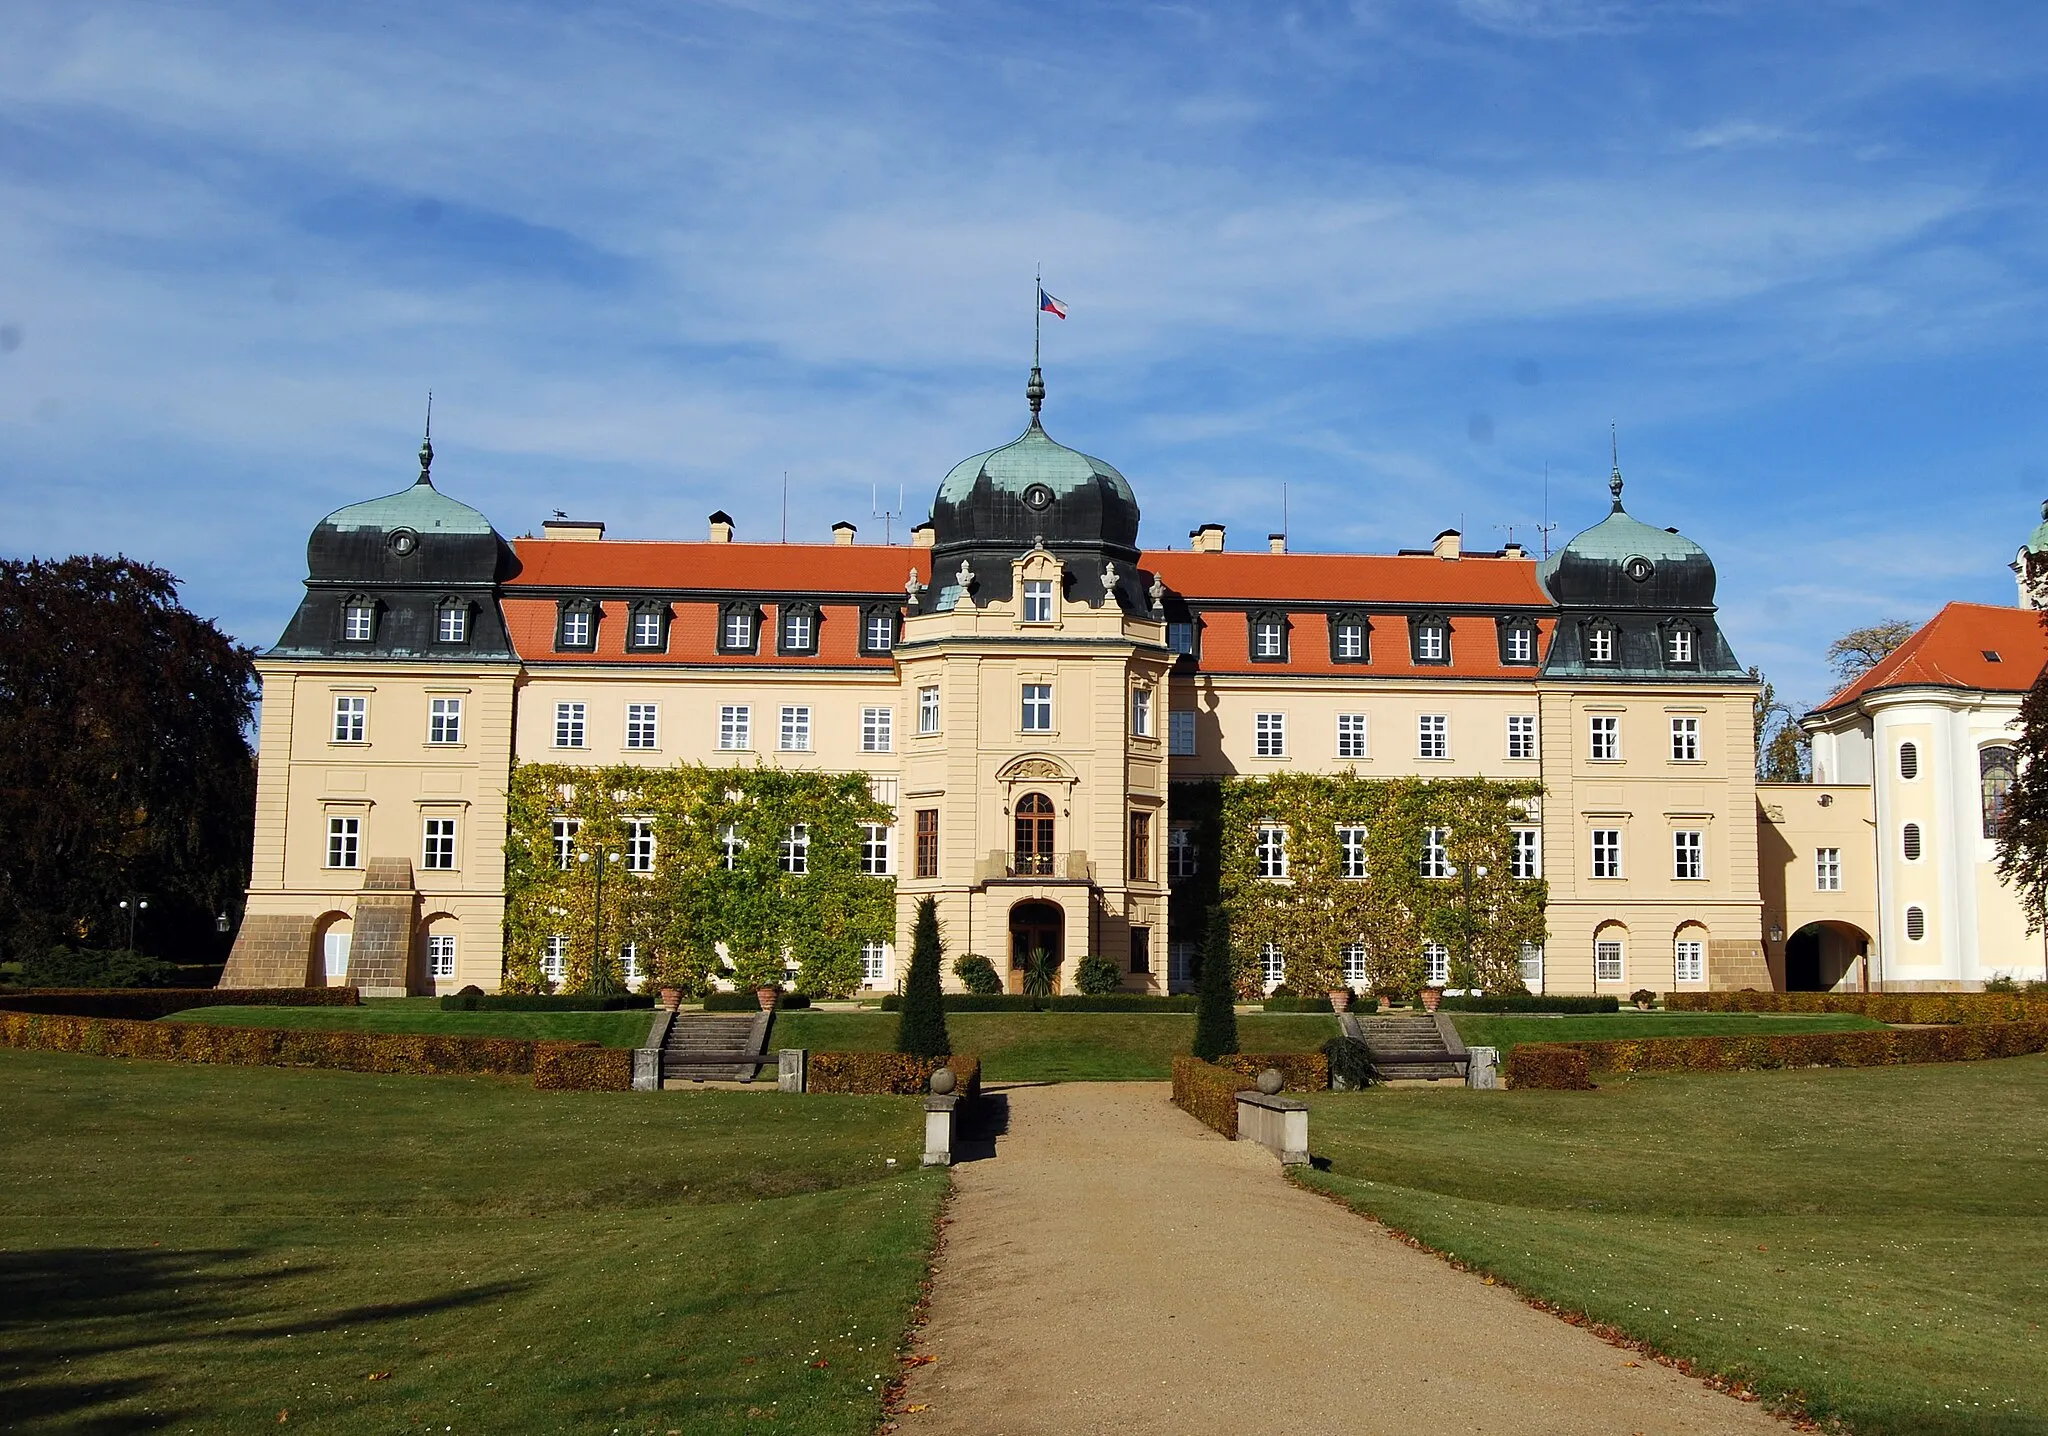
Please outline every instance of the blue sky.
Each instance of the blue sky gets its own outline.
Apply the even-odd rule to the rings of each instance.
[[[1923,618],[1948,599],[2011,603],[2008,561],[2048,496],[2045,376],[2048,6],[1831,0],[1369,0],[1339,4],[620,3],[0,4],[0,549],[13,554],[120,550],[170,567],[192,605],[254,644],[274,642],[298,596],[306,531],[332,508],[409,482],[425,391],[436,391],[436,480],[517,535],[559,507],[627,537],[701,537],[709,510],[730,509],[744,537],[773,538],[787,469],[792,537],[819,539],[841,517],[879,539],[869,495],[903,488],[916,519],[949,465],[1022,427],[1034,263],[1073,315],[1046,330],[1047,428],[1132,478],[1155,546],[1216,520],[1245,548],[1278,526],[1285,482],[1296,549],[1392,551],[1462,523],[1473,546],[1538,542],[1545,467],[1560,540],[1604,513],[1609,421],[1618,423],[1631,512],[1699,538],[1716,558],[1731,641],[1799,701],[1824,697],[1827,639],[1878,617]]]

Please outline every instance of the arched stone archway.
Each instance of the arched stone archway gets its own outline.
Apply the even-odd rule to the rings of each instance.
[[[1785,990],[1792,991],[1868,990],[1869,935],[1853,924],[1833,920],[1808,923],[1787,937],[1785,951]]]

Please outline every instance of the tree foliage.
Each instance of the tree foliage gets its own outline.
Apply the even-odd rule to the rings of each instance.
[[[0,560],[0,835],[0,950],[13,959],[63,944],[116,949],[129,940],[123,897],[147,896],[151,908],[134,935],[139,948],[182,955],[218,950],[215,914],[238,910],[249,873],[255,769],[246,733],[257,694],[252,652],[179,604],[175,579],[163,570],[119,557],[81,556],[57,560]]]
[[[940,973],[942,950],[935,897],[926,896],[918,902],[913,932],[912,957],[899,1016],[896,1049],[899,1053],[920,1057],[949,1056],[951,1048],[943,1004]]]
[[[1753,702],[1753,718],[1757,782],[1802,783],[1810,781],[1810,740],[1800,728],[1794,710],[1778,696],[1773,684],[1763,676],[1758,668],[1749,669],[1750,678],[1758,684],[1758,693]]]
[[[2032,933],[2048,926],[2048,669],[2038,676],[2022,701],[2018,715],[2019,731],[2014,746],[2017,772],[2006,798],[1996,837],[1996,870],[2000,879],[2018,895]]]
[[[1193,1055],[1207,1062],[1238,1050],[1239,1043],[1234,1006],[1236,995],[1235,966],[1232,959],[1228,917],[1221,907],[1213,907],[1208,914],[1199,976],[1197,1029],[1191,1050]]]
[[[1852,630],[1833,640],[1824,656],[1840,682],[1848,683],[1880,662],[1915,632],[1916,625],[1903,620],[1890,619]]]

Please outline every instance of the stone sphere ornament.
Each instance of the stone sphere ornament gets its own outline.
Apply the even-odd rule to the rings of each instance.
[[[929,1085],[932,1094],[941,1096],[950,1094],[955,1090],[957,1079],[951,1068],[941,1067],[932,1074]]]
[[[1269,1096],[1279,1095],[1285,1085],[1285,1079],[1278,1069],[1269,1067],[1260,1074],[1257,1081],[1258,1090],[1263,1094]]]

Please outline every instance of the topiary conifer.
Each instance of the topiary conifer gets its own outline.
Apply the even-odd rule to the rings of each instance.
[[[1220,907],[1210,910],[1200,966],[1197,1027],[1192,1050],[1194,1056],[1206,1061],[1239,1051],[1239,1041],[1234,1009],[1235,983],[1227,918]]]
[[[900,1053],[921,1057],[949,1056],[951,1049],[941,994],[940,964],[942,955],[935,899],[927,896],[919,901],[913,933],[912,959],[899,1016],[896,1050]]]

